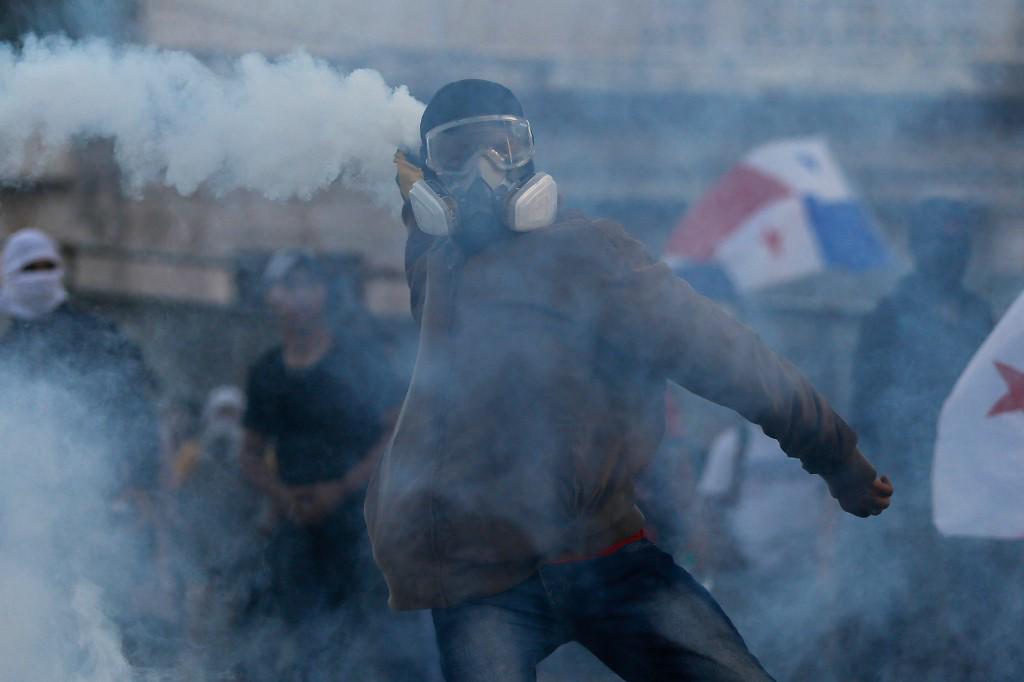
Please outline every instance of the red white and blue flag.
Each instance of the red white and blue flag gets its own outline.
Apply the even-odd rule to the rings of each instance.
[[[1023,294],[1008,311],[968,365],[945,404],[940,415],[933,468],[933,514],[936,527],[943,535],[1017,539],[1024,539],[1024,298]]]
[[[713,261],[722,266],[737,289],[749,291],[831,269],[866,270],[886,266],[889,262],[888,250],[864,207],[856,200],[823,138],[803,138],[779,141],[758,147],[711,188],[682,219],[665,246],[665,258],[671,265]]]

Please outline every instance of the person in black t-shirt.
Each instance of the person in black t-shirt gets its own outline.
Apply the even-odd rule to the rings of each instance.
[[[310,253],[295,250],[277,253],[265,271],[266,301],[280,325],[283,343],[269,351],[250,368],[242,465],[246,478],[271,500],[278,519],[269,544],[272,611],[294,625],[329,610],[358,601],[373,587],[362,580],[358,564],[368,551],[361,514],[364,488],[390,428],[392,407],[397,404],[396,381],[373,340],[334,332],[328,313],[329,286],[321,265]],[[265,455],[272,447],[277,465],[269,467]]]

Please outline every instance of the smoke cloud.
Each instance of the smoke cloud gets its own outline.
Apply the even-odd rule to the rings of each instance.
[[[77,139],[111,138],[129,190],[137,193],[148,184],[165,184],[188,196],[203,186],[216,193],[237,189],[254,190],[272,199],[305,198],[339,180],[350,189],[366,192],[383,205],[393,205],[398,199],[391,157],[396,146],[418,146],[418,123],[424,106],[403,87],[391,88],[376,70],[357,70],[347,74],[301,51],[274,61],[252,53],[215,70],[190,54],[145,47],[115,47],[104,41],[74,42],[63,37],[29,38],[21,50],[0,45],[0,174],[11,176],[26,165],[28,149],[41,143],[44,156]]]
[[[111,616],[124,614],[121,605],[127,597],[116,590],[135,570],[132,558],[138,539],[111,518],[109,498],[115,463],[103,438],[69,426],[89,420],[93,415],[66,389],[45,382],[30,386],[22,383],[18,391],[6,391],[0,398],[0,430],[5,435],[0,452],[0,467],[5,473],[0,479],[0,603],[5,604],[0,620],[0,680],[73,680],[77,682],[116,682],[133,679]],[[11,377],[13,367],[3,366],[5,374]]]

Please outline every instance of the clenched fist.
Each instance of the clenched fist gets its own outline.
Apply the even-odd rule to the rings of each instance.
[[[831,495],[837,500],[844,511],[862,518],[880,514],[889,507],[894,490],[893,486],[887,476],[878,476],[876,470],[858,448],[841,469],[825,477]]]

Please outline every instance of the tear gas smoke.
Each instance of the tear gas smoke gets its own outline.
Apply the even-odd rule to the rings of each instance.
[[[87,423],[91,413],[63,388],[44,383],[0,396],[0,430],[4,435],[0,456],[0,576],[0,670],[1,680],[72,680],[76,682],[117,682],[133,679],[111,616],[123,614],[115,587],[133,571],[132,549],[138,540],[112,520],[108,498],[114,468],[105,439],[68,428],[70,423]],[[13,368],[4,365],[5,375],[10,376]]]
[[[245,55],[218,73],[189,54],[144,47],[116,48],[103,41],[76,43],[64,38],[29,38],[21,50],[0,45],[0,174],[11,176],[25,166],[27,149],[41,143],[44,156],[78,139],[111,138],[129,190],[137,192],[148,184],[166,184],[187,195],[204,186],[218,193],[236,189],[255,190],[272,199],[305,198],[339,180],[350,189],[365,191],[381,203],[392,204],[398,200],[391,157],[396,146],[418,145],[418,125],[423,106],[403,87],[391,88],[375,70],[357,70],[347,74],[301,51],[273,61],[256,54]]]

